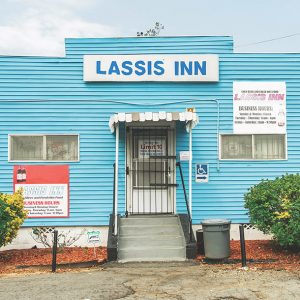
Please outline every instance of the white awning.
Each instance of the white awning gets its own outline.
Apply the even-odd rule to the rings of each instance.
[[[154,121],[152,122],[165,121],[169,122],[176,121],[183,122],[187,125],[187,124],[191,124],[191,128],[194,128],[199,122],[198,115],[194,112],[190,112],[186,111],[182,112],[171,112],[162,111],[158,112],[138,112],[128,113],[122,112],[115,114],[110,117],[109,124],[110,129],[113,134],[116,124],[123,122],[126,123],[141,122]],[[190,126],[188,126],[186,126],[188,131]]]

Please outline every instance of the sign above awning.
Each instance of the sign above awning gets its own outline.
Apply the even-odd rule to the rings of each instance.
[[[117,55],[85,55],[83,63],[84,81],[89,82],[114,82],[118,81],[123,82],[143,82],[147,81],[174,82],[219,82],[219,59],[218,55],[212,54],[183,54],[135,55]]]
[[[183,122],[187,125],[188,123],[193,129],[199,122],[198,115],[194,112],[184,111],[186,112],[171,112],[161,111],[159,112],[139,112],[127,113],[123,112],[117,113],[111,116],[109,122],[109,126],[112,133],[114,132],[116,124],[123,122],[125,123],[144,122],[152,121],[153,122],[165,121],[170,122],[176,121]],[[186,126],[188,131],[190,126]]]

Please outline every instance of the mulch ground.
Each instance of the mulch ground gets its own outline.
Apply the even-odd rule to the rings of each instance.
[[[293,270],[300,271],[300,252],[297,253],[283,249],[273,241],[267,240],[252,240],[250,241],[246,241],[246,250],[247,266],[251,268],[264,269],[287,270]],[[238,265],[241,266],[241,258],[240,241],[231,241],[230,244],[231,254],[229,258],[225,263],[224,266],[230,268],[234,268]],[[202,263],[213,263],[206,260],[204,256],[199,255],[196,259]]]
[[[19,269],[20,266],[50,266],[48,270],[51,270],[52,258],[52,253],[51,249],[26,249],[22,250],[14,250],[0,251],[0,274],[11,273],[32,272],[32,270],[26,269]],[[71,247],[69,248],[64,248],[63,250],[59,250],[57,254],[57,264],[84,263],[82,262],[96,261],[100,263],[106,261],[107,256],[107,252],[105,247],[96,247],[94,253],[94,248]]]
[[[250,268],[283,270],[300,271],[300,253],[295,253],[282,249],[272,241],[246,241],[246,249],[248,264]],[[43,268],[41,272],[47,272],[51,271],[52,254],[50,249],[26,249],[22,250],[14,250],[0,251],[0,274],[32,272],[38,272],[39,268],[27,269],[20,269],[20,266],[49,266],[49,268]],[[107,257],[107,252],[105,247],[99,247],[95,248],[96,252],[94,254],[94,248],[89,248],[74,247],[70,248],[65,248],[57,254],[57,264],[80,263],[92,261],[105,262]],[[241,267],[240,258],[241,258],[240,245],[239,241],[230,241],[231,255],[228,261],[219,263],[221,267],[227,269]],[[196,260],[204,264],[208,263],[204,256],[199,255]],[[70,270],[68,269],[60,270],[58,267],[58,271],[64,272]]]

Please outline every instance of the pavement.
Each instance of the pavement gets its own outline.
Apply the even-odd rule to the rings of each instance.
[[[172,263],[129,263],[125,264],[109,263],[94,269],[82,269],[59,273],[14,274],[0,277],[0,299],[10,300],[19,299],[25,300],[30,299],[54,299],[80,299],[84,300],[105,299],[186,299],[220,300],[265,299],[279,300],[300,299],[300,270],[295,272],[268,270],[263,271],[254,269],[244,270],[236,266],[232,269],[226,269],[219,265],[202,265],[196,262]]]

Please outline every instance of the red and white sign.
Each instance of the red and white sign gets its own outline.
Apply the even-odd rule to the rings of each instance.
[[[65,218],[69,217],[69,166],[65,165],[56,166],[40,165],[23,165],[19,166],[14,166],[14,174],[13,179],[15,191],[22,187],[23,191],[25,208],[28,212],[28,218]]]

